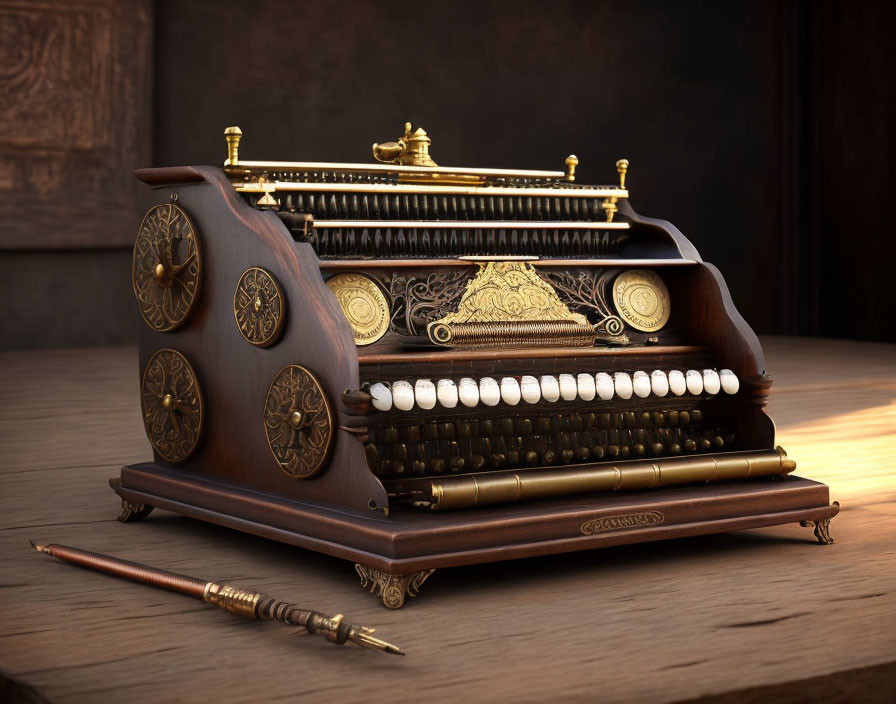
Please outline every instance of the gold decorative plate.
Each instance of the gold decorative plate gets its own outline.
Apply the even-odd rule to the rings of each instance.
[[[355,343],[359,346],[369,345],[380,339],[388,329],[390,321],[390,312],[386,298],[375,282],[364,275],[351,273],[335,275],[326,282],[336,298],[346,318],[353,330]]]
[[[258,347],[269,347],[277,341],[282,331],[286,312],[286,299],[280,286],[271,274],[262,268],[253,267],[246,270],[239,279],[234,295],[233,308],[236,324],[240,333],[247,342]]]
[[[200,439],[203,423],[203,404],[201,390],[194,370],[184,355],[172,349],[160,349],[151,357],[144,370],[141,386],[141,404],[146,433],[155,451],[168,462],[176,464],[184,461],[193,453]]]
[[[147,325],[158,331],[172,331],[182,326],[194,311],[199,299],[202,275],[200,245],[198,233],[184,210],[172,203],[155,206],[147,211],[139,228],[133,254],[132,283],[140,313]]]
[[[271,384],[266,397],[263,414],[265,433],[274,458],[283,471],[295,478],[310,478],[322,470],[328,457],[334,434],[334,425],[332,411],[323,388],[313,373],[298,365],[288,365],[278,372]]]
[[[651,270],[630,270],[624,272],[617,277],[613,285],[613,298],[616,309],[623,320],[633,328],[645,332],[659,331],[668,321],[670,314],[670,299],[668,289],[660,277]]]

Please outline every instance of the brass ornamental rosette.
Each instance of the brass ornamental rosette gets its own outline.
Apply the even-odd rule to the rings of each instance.
[[[233,309],[236,325],[243,338],[252,345],[260,347],[269,347],[279,339],[285,321],[286,299],[280,286],[271,274],[262,268],[252,267],[244,272],[238,282],[234,294]]]
[[[139,228],[133,252],[132,283],[141,317],[152,329],[163,332],[172,331],[186,323],[198,304],[202,275],[201,251],[198,233],[184,210],[173,203],[154,206],[147,211]]]
[[[310,478],[322,470],[328,457],[334,434],[334,422],[331,408],[321,385],[313,373],[299,365],[289,365],[280,370],[271,383],[265,401],[263,415],[264,426],[268,443],[275,460],[284,472],[295,478]]]
[[[200,439],[203,423],[203,407],[202,394],[195,372],[186,357],[172,349],[160,349],[151,357],[144,370],[141,385],[141,407],[146,433],[157,454],[170,463],[177,464],[187,459],[195,449]]]
[[[628,270],[619,275],[613,284],[613,298],[614,304],[621,318],[634,329],[644,332],[654,332],[664,327],[670,316],[670,298],[668,290],[661,278],[655,272],[648,270]]]
[[[352,328],[356,345],[361,346],[372,344],[381,338],[388,331],[390,320],[390,310],[385,296],[375,282],[366,276],[352,273],[346,273],[334,276],[327,280],[326,284],[336,298],[349,324]]]

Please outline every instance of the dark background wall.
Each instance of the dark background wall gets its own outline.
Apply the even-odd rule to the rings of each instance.
[[[896,121],[896,56],[890,36],[896,17],[892,3],[802,2],[628,2],[432,1],[416,5],[395,1],[157,1],[150,9],[152,92],[146,97],[154,165],[222,162],[225,155],[222,128],[237,123],[243,130],[242,159],[369,161],[371,142],[396,139],[407,119],[425,127],[433,139],[432,153],[439,164],[560,169],[567,153],[579,155],[581,182],[614,182],[616,158],[629,158],[632,204],[642,214],[672,220],[724,273],[738,307],[758,332],[896,341],[884,280],[896,250],[886,211],[895,182],[892,126]],[[127,251],[110,249],[84,265],[83,253],[60,252],[56,242],[48,252],[2,252],[0,290],[5,347],[125,342],[134,335],[136,314],[127,307]],[[10,303],[24,271],[50,280],[29,301]],[[84,272],[73,282],[64,273],[77,264]],[[107,291],[116,297],[116,305],[99,305]],[[60,288],[73,294],[60,304]]]

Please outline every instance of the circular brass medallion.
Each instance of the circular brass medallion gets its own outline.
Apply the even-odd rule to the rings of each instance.
[[[619,275],[613,285],[613,298],[616,309],[623,320],[636,330],[647,332],[659,331],[668,321],[670,314],[670,299],[667,287],[657,274],[648,270],[629,270]]]
[[[189,318],[198,303],[202,274],[200,244],[198,234],[184,210],[172,203],[155,206],[147,212],[139,228],[133,252],[132,283],[140,313],[147,325],[158,331],[172,331],[182,326]]]
[[[180,353],[171,349],[160,349],[152,356],[144,369],[141,386],[141,408],[147,436],[156,452],[165,460],[175,464],[186,460],[196,448],[201,434],[203,422],[203,408],[202,395],[196,375],[188,360]]]
[[[266,435],[272,453],[280,468],[292,477],[309,478],[321,471],[326,461],[333,441],[334,427],[332,412],[321,384],[312,372],[298,365],[289,365],[280,370],[273,380],[266,396],[263,415]]]
[[[372,344],[381,338],[388,329],[390,321],[390,312],[385,296],[374,281],[363,275],[351,273],[335,275],[326,282],[336,298],[346,318],[353,330],[356,345],[361,346]]]
[[[280,286],[270,273],[258,267],[253,267],[246,270],[239,279],[234,295],[233,308],[236,324],[243,338],[251,344],[260,347],[267,347],[275,343],[281,334],[285,319],[286,305],[285,297]]]

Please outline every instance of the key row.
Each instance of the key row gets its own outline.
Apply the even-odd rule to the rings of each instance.
[[[414,474],[440,474],[446,471],[452,472],[496,470],[533,466],[621,460],[723,450],[734,445],[734,435],[718,429],[689,428],[676,428],[617,430],[563,431],[542,435],[520,436],[499,436],[453,440],[429,440],[410,442],[383,442],[382,437],[366,445],[365,451],[370,469],[381,476],[400,475],[408,471]]]
[[[705,369],[683,372],[679,370],[626,373],[569,374],[534,376],[504,377],[499,380],[491,377],[477,379],[466,377],[456,382],[452,379],[440,379],[435,383],[430,379],[418,379],[414,383],[402,379],[391,383],[375,382],[367,388],[375,409],[389,412],[393,407],[402,411],[409,411],[416,407],[425,410],[433,409],[437,403],[450,410],[460,404],[471,409],[479,405],[496,406],[501,402],[514,407],[522,401],[533,404],[543,401],[551,402],[580,400],[584,401],[620,399],[645,398],[651,395],[664,397],[671,393],[676,396],[726,393],[735,395],[739,388],[738,378],[730,369]]]

